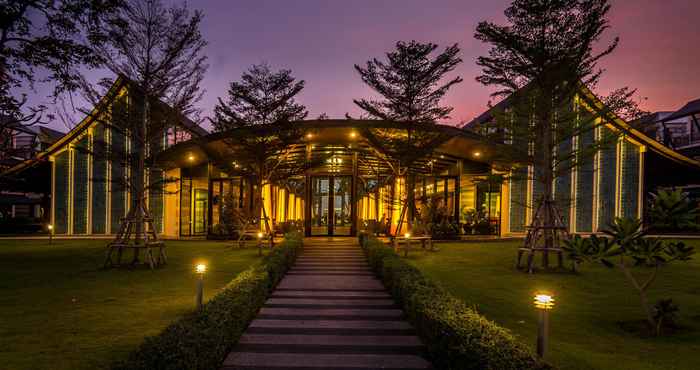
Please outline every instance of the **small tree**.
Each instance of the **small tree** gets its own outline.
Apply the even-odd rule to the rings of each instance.
[[[234,129],[245,131],[229,137],[224,140],[236,153],[236,166],[228,169],[233,173],[242,173],[251,177],[257,190],[254,195],[253,217],[257,219],[261,212],[266,212],[263,207],[262,188],[268,184],[279,184],[291,176],[303,173],[310,164],[306,162],[298,162],[291,160],[293,145],[301,139],[303,132],[294,122],[305,118],[308,114],[305,107],[295,101],[296,95],[304,89],[305,81],[296,81],[289,70],[272,71],[267,64],[253,66],[241,76],[240,82],[231,82],[226,102],[220,98],[215,108],[215,118],[211,121],[216,131],[224,131]],[[272,233],[268,217],[264,217],[267,232]]]
[[[442,83],[446,74],[452,71],[462,60],[458,55],[460,50],[457,44],[447,47],[442,53],[432,56],[439,45],[412,41],[407,43],[401,41],[396,43],[396,49],[386,54],[387,63],[375,58],[367,62],[365,68],[355,64],[355,69],[365,83],[383,98],[382,100],[354,99],[354,103],[373,118],[404,123],[405,127],[395,128],[362,128],[363,134],[378,152],[376,154],[386,162],[390,168],[393,176],[386,178],[387,182],[405,176],[408,180],[406,184],[408,192],[401,199],[402,207],[401,218],[409,207],[412,213],[414,207],[410,202],[413,198],[415,175],[410,168],[418,160],[430,155],[448,136],[436,130],[429,130],[439,120],[449,118],[452,107],[440,106],[440,101],[452,86],[463,81],[459,76]],[[414,221],[408,217],[409,226]],[[399,219],[398,234],[402,223]]]
[[[675,261],[688,261],[695,252],[693,246],[687,246],[682,242],[664,242],[659,239],[645,237],[646,231],[642,229],[642,224],[640,220],[627,218],[616,218],[605,233],[608,237],[598,237],[594,235],[586,239],[578,237],[566,242],[564,248],[571,259],[579,263],[586,261],[599,262],[609,268],[618,268],[630,283],[639,296],[649,326],[658,336],[661,332],[664,316],[659,314],[649,302],[648,290],[655,281],[658,275],[659,269]],[[633,273],[633,267],[646,268],[652,270],[645,275]]]
[[[547,252],[555,247],[562,224],[555,202],[554,179],[569,175],[571,169],[590,162],[597,151],[614,143],[622,132],[609,130],[596,139],[594,131],[607,123],[612,112],[634,113],[636,105],[631,99],[634,91],[624,87],[603,100],[608,104],[603,111],[592,112],[589,104],[581,93],[583,86],[594,87],[604,72],[596,66],[598,61],[615,50],[619,41],[617,37],[608,45],[598,45],[603,34],[609,27],[608,14],[610,9],[609,0],[514,0],[505,12],[507,26],[483,21],[477,27],[475,38],[491,45],[488,55],[478,57],[477,64],[483,68],[477,82],[498,88],[493,95],[507,98],[507,109],[500,106],[494,109],[496,120],[483,130],[493,141],[512,144],[502,148],[497,155],[519,167],[532,166],[532,175],[518,175],[516,170],[511,180],[534,179],[540,198],[535,200],[537,209],[531,223],[531,232],[538,233],[527,240],[544,242],[543,265],[548,266]],[[569,199],[557,199],[559,203],[572,201]],[[573,138],[579,138],[578,145],[573,145]]]

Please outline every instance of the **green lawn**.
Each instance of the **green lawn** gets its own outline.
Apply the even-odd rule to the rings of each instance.
[[[226,249],[226,243],[207,241],[167,241],[168,265],[154,271],[143,268],[102,270],[105,240],[56,241],[50,247],[46,241],[32,240],[0,240],[0,369],[94,369],[107,367],[112,361],[123,358],[147,336],[156,334],[184,313],[194,308],[195,286],[194,262],[202,260],[207,261],[209,269],[205,277],[205,299],[210,298],[241,271],[259,259],[255,249],[239,250]]]
[[[562,369],[700,369],[700,252],[690,263],[679,262],[662,270],[650,294],[653,303],[660,298],[671,297],[681,308],[680,322],[688,327],[685,331],[668,337],[646,338],[622,330],[617,322],[644,318],[637,296],[619,271],[591,265],[584,266],[581,275],[546,273],[528,275],[513,269],[518,241],[474,244],[440,244],[441,250],[436,253],[413,253],[408,259],[444,287],[492,320],[511,330],[534,349],[537,316],[531,302],[533,293],[538,290],[550,290],[556,295],[557,305],[551,313],[551,339],[549,360]]]

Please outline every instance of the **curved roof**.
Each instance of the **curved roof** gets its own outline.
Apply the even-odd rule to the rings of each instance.
[[[679,163],[700,169],[700,162],[690,158],[665,146],[637,129],[613,112],[606,111],[605,105],[599,97],[586,86],[581,86],[581,92],[580,97],[592,108],[599,112],[604,112],[609,125],[624,132],[627,136],[664,157]],[[477,124],[483,124],[489,122],[493,117],[494,110],[503,110],[507,108],[510,103],[510,96],[499,102],[493,107],[461,127],[466,131],[471,126]],[[695,102],[700,103],[700,100]]]
[[[136,88],[132,81],[123,76],[119,76],[91,110],[74,128],[54,142],[42,152],[38,153],[36,157],[25,161],[9,169],[0,175],[5,176],[18,172],[39,162],[45,161],[49,156],[60,150],[75,139],[82,135],[85,130],[89,128],[101,111],[107,110],[124,88]],[[194,122],[180,114],[181,125],[191,133],[198,136],[203,136],[209,133]]]
[[[312,134],[313,140],[305,137],[296,144],[300,157],[305,150],[306,144],[319,144],[315,150],[327,151],[330,146],[334,150],[359,151],[374,163],[382,162],[378,148],[363,135],[364,129],[388,129],[440,132],[445,140],[441,140],[434,155],[416,162],[416,166],[422,166],[425,171],[425,164],[431,159],[433,168],[445,168],[462,158],[473,163],[493,163],[491,154],[498,150],[494,145],[487,143],[481,135],[452,126],[439,124],[431,125],[378,120],[335,119],[337,120],[312,120],[291,122],[288,127]],[[216,163],[229,163],[236,158],[235,148],[226,139],[242,135],[263,135],[285,129],[279,125],[269,124],[238,128],[212,134],[175,145],[160,154],[159,159],[164,162],[168,162],[174,167],[184,167],[201,163],[208,159]],[[349,134],[354,131],[356,136],[350,138]],[[478,151],[478,157],[473,156]]]

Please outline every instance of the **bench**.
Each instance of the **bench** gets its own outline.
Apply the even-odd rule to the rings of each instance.
[[[398,253],[401,248],[401,241],[404,244],[403,248],[404,252],[404,256],[407,257],[409,251],[412,247],[411,243],[414,241],[421,243],[421,248],[425,251],[436,251],[434,244],[430,236],[412,236],[408,237],[404,236],[398,236],[393,238],[394,250]]]

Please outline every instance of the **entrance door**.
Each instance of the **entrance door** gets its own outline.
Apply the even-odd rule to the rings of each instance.
[[[316,176],[311,178],[311,195],[309,204],[310,210],[310,235],[314,236],[325,235],[351,235],[352,217],[352,176]]]

